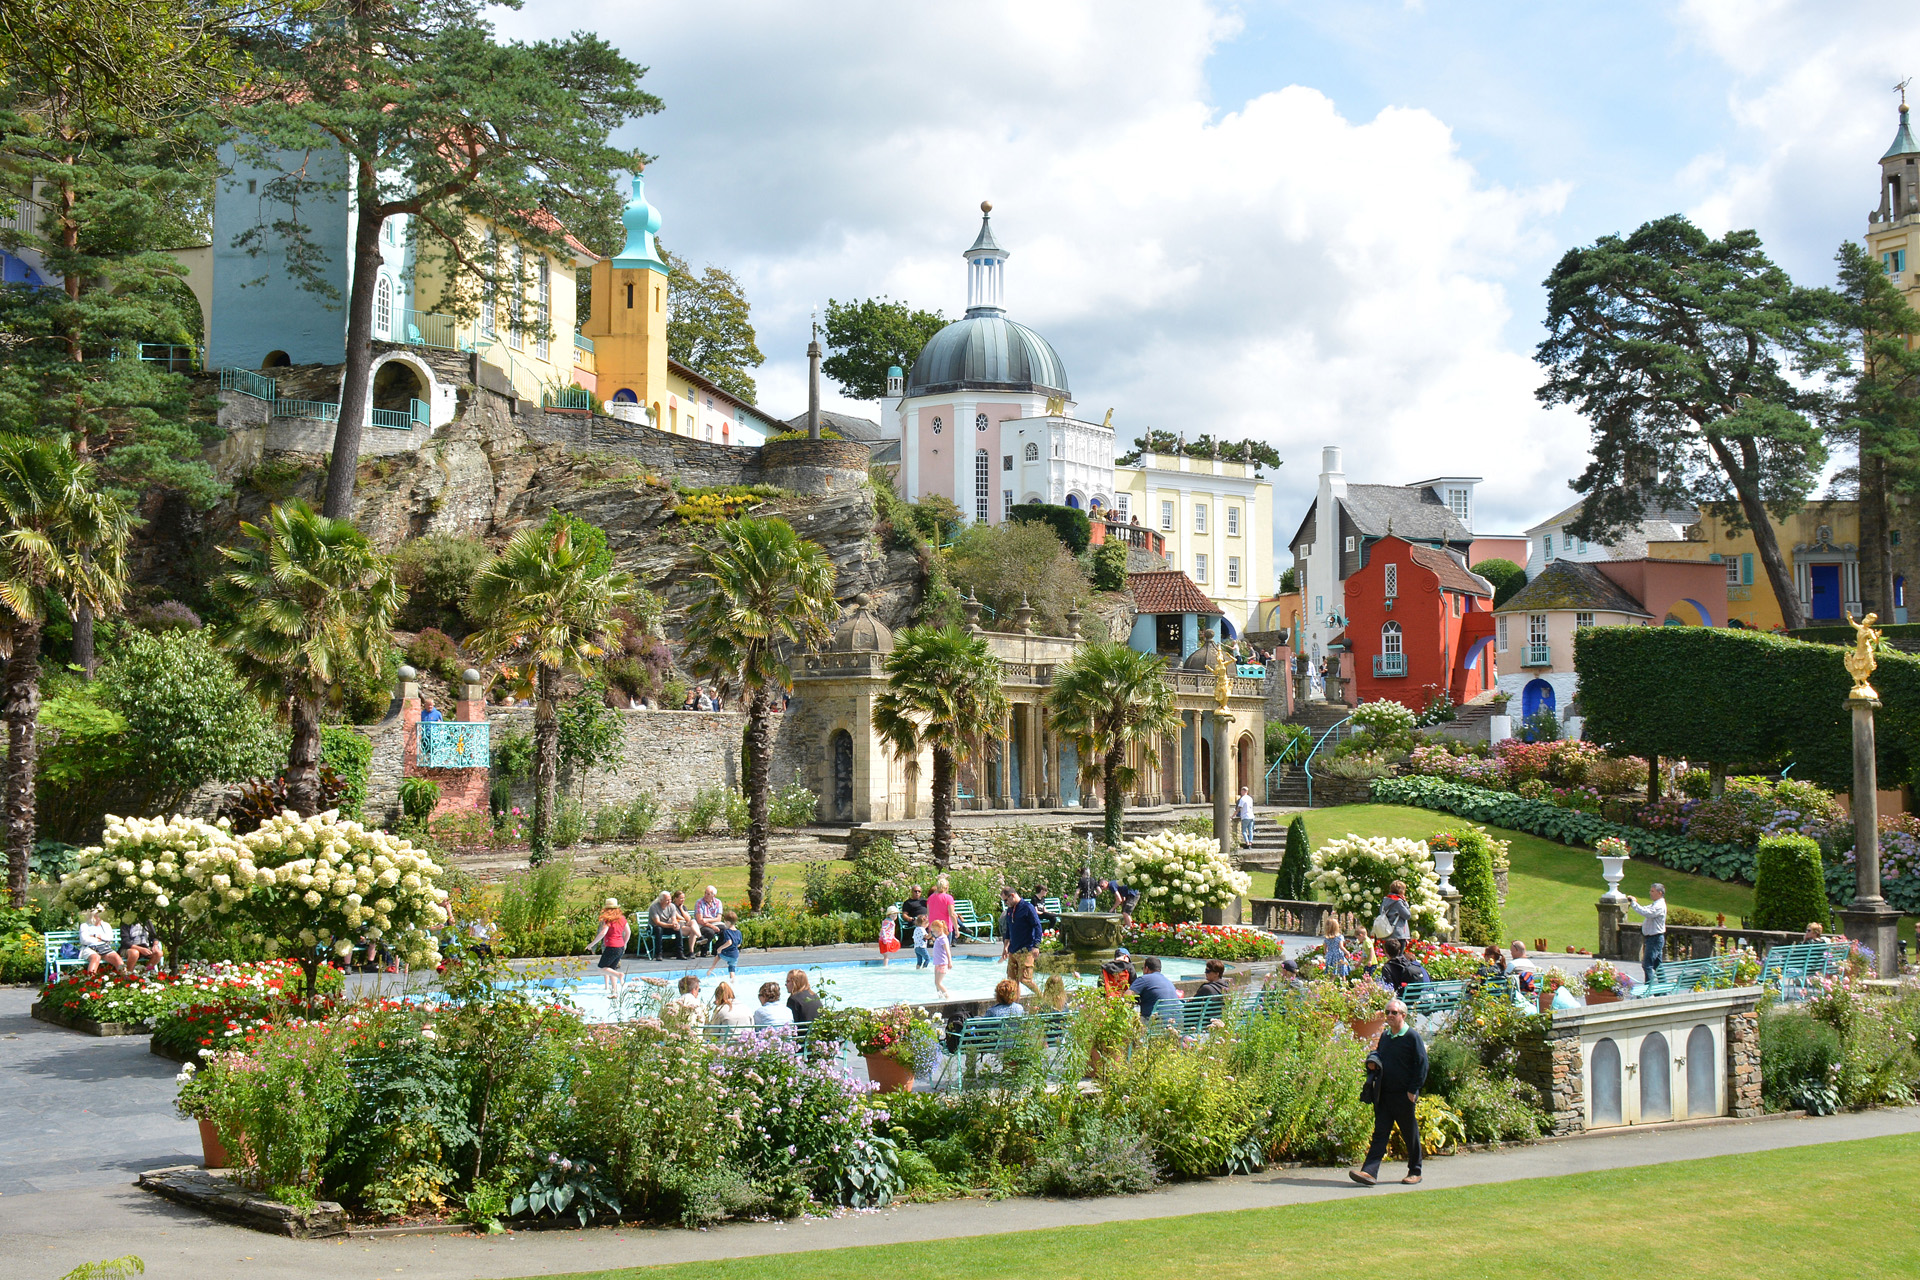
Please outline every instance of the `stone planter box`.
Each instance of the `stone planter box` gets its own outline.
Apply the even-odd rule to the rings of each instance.
[[[337,1202],[320,1201],[310,1210],[298,1209],[247,1190],[228,1177],[193,1166],[182,1166],[141,1173],[136,1185],[175,1202],[219,1218],[268,1233],[299,1239],[314,1239],[345,1235],[345,1214]]]
[[[34,1019],[91,1035],[105,1037],[141,1035],[149,1034],[152,1029],[151,1024],[145,1021],[123,1022],[101,1022],[71,1014],[36,1003],[31,1008],[31,1015]]]

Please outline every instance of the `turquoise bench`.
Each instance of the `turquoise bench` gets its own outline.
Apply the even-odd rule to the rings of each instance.
[[[1665,962],[1658,967],[1655,977],[1644,981],[1634,989],[1633,994],[1637,999],[1707,989],[1720,983],[1728,976],[1728,965],[1718,957]]]
[[[64,971],[71,969],[84,969],[88,954],[79,944],[79,935],[77,930],[48,930],[43,939],[44,960],[43,971],[43,983],[51,983],[59,980]],[[72,945],[78,954],[73,957],[62,957],[60,953],[63,946]],[[118,926],[112,928],[112,940],[116,950],[122,942]]]
[[[1007,1017],[974,1016],[964,1022],[941,1068],[936,1088],[955,1082],[963,1090],[980,1080],[982,1059],[998,1059],[1003,1062],[1008,1054],[1021,1049],[1030,1049],[1050,1058],[1067,1043],[1069,1014],[1063,1011]]]
[[[1410,1013],[1417,1016],[1455,1010],[1465,997],[1468,983],[1463,979],[1408,983],[1399,995]]]
[[[1813,979],[1838,972],[1845,952],[1823,941],[1774,946],[1763,958],[1760,985],[1776,987],[1783,999],[1795,1000],[1807,997]]]
[[[994,923],[978,916],[975,912],[972,902],[966,899],[955,899],[954,913],[960,927],[960,932],[963,936],[994,942],[998,937]]]

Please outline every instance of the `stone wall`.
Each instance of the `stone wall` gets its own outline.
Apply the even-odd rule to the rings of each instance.
[[[1749,1008],[1729,1015],[1726,1024],[1727,1080],[1728,1114],[1737,1117],[1753,1117],[1763,1114],[1760,1046],[1758,1038],[1758,1009]]]
[[[1005,822],[980,821],[954,824],[950,869],[986,868],[998,865],[992,851],[996,838],[1006,831],[1043,829],[1070,832],[1084,821],[1071,815],[1045,819],[1018,819]],[[880,824],[855,828],[849,834],[849,857],[856,857],[869,845],[880,839],[891,839],[896,850],[914,864],[933,865],[931,824]]]
[[[1518,1077],[1538,1091],[1553,1122],[1552,1133],[1557,1136],[1584,1131],[1585,1125],[1585,1088],[1583,1062],[1578,1023],[1556,1025],[1539,1035],[1521,1041]]]
[[[519,426],[536,442],[563,444],[571,449],[629,457],[665,479],[679,479],[692,488],[763,483],[760,449],[721,445],[696,440],[615,418],[581,414],[537,412],[523,416]]]

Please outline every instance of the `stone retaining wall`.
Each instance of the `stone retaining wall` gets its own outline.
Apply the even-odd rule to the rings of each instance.
[[[665,479],[679,479],[692,488],[763,483],[761,449],[713,444],[613,418],[586,414],[534,412],[521,415],[518,424],[532,440],[562,444],[574,449],[630,457]]]

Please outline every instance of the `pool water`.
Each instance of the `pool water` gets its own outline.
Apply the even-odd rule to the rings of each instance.
[[[944,1000],[991,1000],[996,985],[1005,975],[1005,961],[986,957],[958,957],[945,979],[947,996],[935,991],[932,968],[916,970],[910,953],[904,963],[897,959],[885,967],[876,960],[824,963],[804,966],[816,990],[838,1003],[873,1009],[899,1003],[932,1003]],[[723,963],[709,974],[703,964],[683,969],[652,971],[644,976],[665,980],[670,992],[684,973],[700,976],[702,997],[710,1000],[719,981],[731,981],[737,998],[750,1009],[758,1005],[758,986],[769,981],[782,985],[791,966],[741,966],[730,980]],[[589,1022],[604,1022],[620,1020],[608,999],[604,980],[597,972],[583,978],[556,981]],[[1163,971],[1175,982],[1204,976],[1205,961],[1164,958]],[[628,991],[653,990],[636,972],[625,975]],[[1069,989],[1092,982],[1092,974],[1061,974]],[[1045,974],[1036,978],[1044,986]]]

